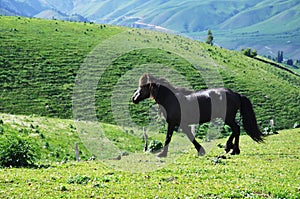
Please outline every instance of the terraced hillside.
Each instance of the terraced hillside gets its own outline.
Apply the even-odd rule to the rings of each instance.
[[[99,25],[93,25],[85,23],[77,23],[12,17],[1,17],[1,54],[0,58],[1,68],[1,107],[0,112],[35,114],[46,116],[68,118],[72,117],[72,111],[71,96],[76,72],[86,56],[93,48],[96,44],[109,37],[123,30],[117,27],[106,27]]]
[[[0,89],[1,93],[0,112],[15,114],[37,115],[53,117],[68,118],[73,118],[72,105],[72,98],[75,80],[79,69],[86,57],[90,56],[91,51],[98,45],[119,33],[127,34],[134,43],[135,34],[137,39],[144,38],[143,42],[151,47],[136,49],[125,53],[113,60],[111,64],[103,73],[99,81],[95,97],[96,111],[98,120],[110,123],[116,123],[111,110],[111,97],[116,85],[128,72],[137,68],[143,72],[143,66],[153,62],[164,65],[175,70],[183,76],[194,89],[206,88],[210,78],[213,85],[223,85],[246,95],[250,98],[253,103],[261,127],[267,125],[270,119],[274,118],[278,129],[290,128],[296,121],[300,121],[300,81],[299,77],[266,64],[244,56],[240,53],[210,46],[178,36],[141,30],[95,24],[57,21],[1,16],[0,39],[1,50],[0,59]],[[137,108],[130,105],[132,117],[143,126],[147,121],[143,115],[148,114],[147,109],[141,106]],[[185,49],[186,56],[191,55],[197,55],[199,59],[197,68],[175,51]],[[204,77],[202,71],[217,70],[222,77],[222,82],[215,82],[215,77]],[[123,92],[132,93],[137,85],[137,81],[131,82],[133,86]],[[169,45],[173,45],[173,50],[166,50]],[[90,105],[83,105],[82,112]],[[160,47],[154,48],[157,43]],[[118,49],[117,45],[113,48]]]

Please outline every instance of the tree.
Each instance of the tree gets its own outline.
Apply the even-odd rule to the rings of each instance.
[[[243,54],[247,56],[252,58],[256,56],[257,56],[257,50],[255,49],[252,50],[251,48],[246,48],[248,49],[241,49],[242,53]]]
[[[253,49],[252,53],[251,51],[251,57],[256,57],[258,54],[256,49]]]
[[[241,50],[243,54],[249,57],[251,57],[251,49],[249,48],[245,49],[243,49]]]
[[[278,63],[282,63],[283,59],[283,51],[278,51],[277,61]]]
[[[213,45],[213,38],[214,38],[212,34],[212,32],[209,28],[207,37],[206,42],[206,43],[210,45]]]
[[[287,61],[287,65],[293,66],[293,60],[292,59],[288,59]]]

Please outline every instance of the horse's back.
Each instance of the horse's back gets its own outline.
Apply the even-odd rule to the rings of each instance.
[[[224,88],[213,88],[211,89],[201,90],[193,94],[193,99],[197,99],[199,108],[200,119],[200,123],[209,121],[215,118],[221,118],[224,120],[230,116],[236,113],[237,111],[240,107],[240,95],[230,89]]]

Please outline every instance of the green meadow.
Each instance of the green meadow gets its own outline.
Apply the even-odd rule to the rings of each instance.
[[[300,198],[299,152],[300,130],[291,128],[300,120],[300,77],[296,75],[243,55],[239,53],[188,39],[180,36],[137,29],[89,23],[80,23],[29,18],[0,16],[0,130],[1,154],[5,151],[2,146],[10,146],[10,138],[26,140],[36,154],[33,165],[19,168],[7,167],[0,167],[0,198],[7,198]],[[223,155],[225,139],[220,139],[210,143],[204,143],[211,147],[211,151],[204,157],[198,157],[191,143],[180,133],[175,133],[171,146],[169,158],[159,159],[149,152],[143,153],[144,141],[142,135],[144,126],[149,127],[150,140],[163,140],[165,135],[159,132],[163,126],[160,119],[153,115],[154,103],[147,101],[136,106],[130,102],[130,97],[138,86],[138,75],[146,71],[154,71],[169,79],[173,84],[197,90],[206,88],[212,85],[228,87],[249,97],[254,107],[260,129],[268,128],[270,119],[275,119],[275,128],[280,133],[266,137],[265,143],[257,144],[245,135],[241,136],[241,155],[237,156]],[[102,72],[99,68],[87,74],[96,81],[96,87],[92,96],[95,101],[93,108],[86,97],[78,105],[74,95],[81,69],[99,52],[99,47],[110,47],[106,52],[120,52]],[[97,151],[92,143],[100,137],[122,154],[121,158],[106,158],[101,151]],[[94,111],[96,120],[86,121],[74,120],[74,114],[80,118],[90,111]],[[75,153],[75,142],[78,146],[81,161],[77,163]],[[131,116],[134,126],[126,125],[128,119],[125,113]],[[132,47],[127,51],[122,48],[126,45]],[[124,103],[129,109],[124,113]],[[91,133],[86,136],[86,128]],[[96,59],[96,63],[104,63]],[[109,42],[118,40],[120,43]]]
[[[260,144],[254,143],[248,135],[241,136],[241,154],[236,156],[229,155],[222,157],[224,149],[219,147],[225,144],[226,139],[216,140],[211,151],[205,157],[198,157],[193,147],[190,143],[167,164],[159,168],[149,169],[152,165],[148,162],[144,162],[144,167],[132,171],[125,167],[114,168],[112,164],[119,164],[119,160],[112,160],[108,163],[100,160],[83,160],[79,162],[75,162],[75,151],[74,142],[81,142],[77,134],[72,127],[74,120],[68,120],[45,118],[29,116],[20,116],[1,114],[1,119],[3,123],[3,134],[11,133],[17,130],[26,129],[30,132],[22,135],[30,137],[40,146],[43,155],[35,167],[23,168],[0,168],[0,198],[300,198],[300,192],[299,153],[300,129],[278,131],[279,134],[266,137],[264,143]],[[127,144],[123,150],[127,150],[130,158],[134,157],[134,151],[143,151],[143,140],[135,136],[129,139],[127,133],[122,131],[116,126],[101,124],[105,126],[107,132],[111,132],[111,139],[123,138]],[[92,155],[86,150],[86,146],[79,144],[81,159],[89,159]],[[144,153],[144,156],[150,156],[159,162],[168,160],[156,158],[155,154]],[[139,157],[132,160],[137,165],[144,160]],[[174,139],[180,138],[188,140],[185,136],[176,133]],[[136,148],[132,148],[130,140],[135,140]],[[123,145],[115,140],[115,144],[121,149]],[[31,129],[38,129],[39,133],[29,131]],[[46,142],[50,143],[47,148],[43,147]],[[174,145],[171,141],[171,151]],[[63,150],[57,152],[59,148]]]

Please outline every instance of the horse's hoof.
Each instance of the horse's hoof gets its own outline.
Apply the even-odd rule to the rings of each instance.
[[[228,143],[227,141],[225,148],[225,152],[228,153],[232,148],[233,150],[234,146],[232,143]]]
[[[202,146],[198,152],[198,156],[204,156],[206,153],[204,148]]]
[[[226,159],[228,158],[224,155],[220,155],[216,157],[219,159]]]
[[[239,155],[240,153],[240,149],[236,148],[238,149],[233,149],[233,152],[232,150],[231,155]]]
[[[163,157],[167,157],[167,153],[165,153],[164,151],[160,153],[157,155],[157,157],[162,158]]]

